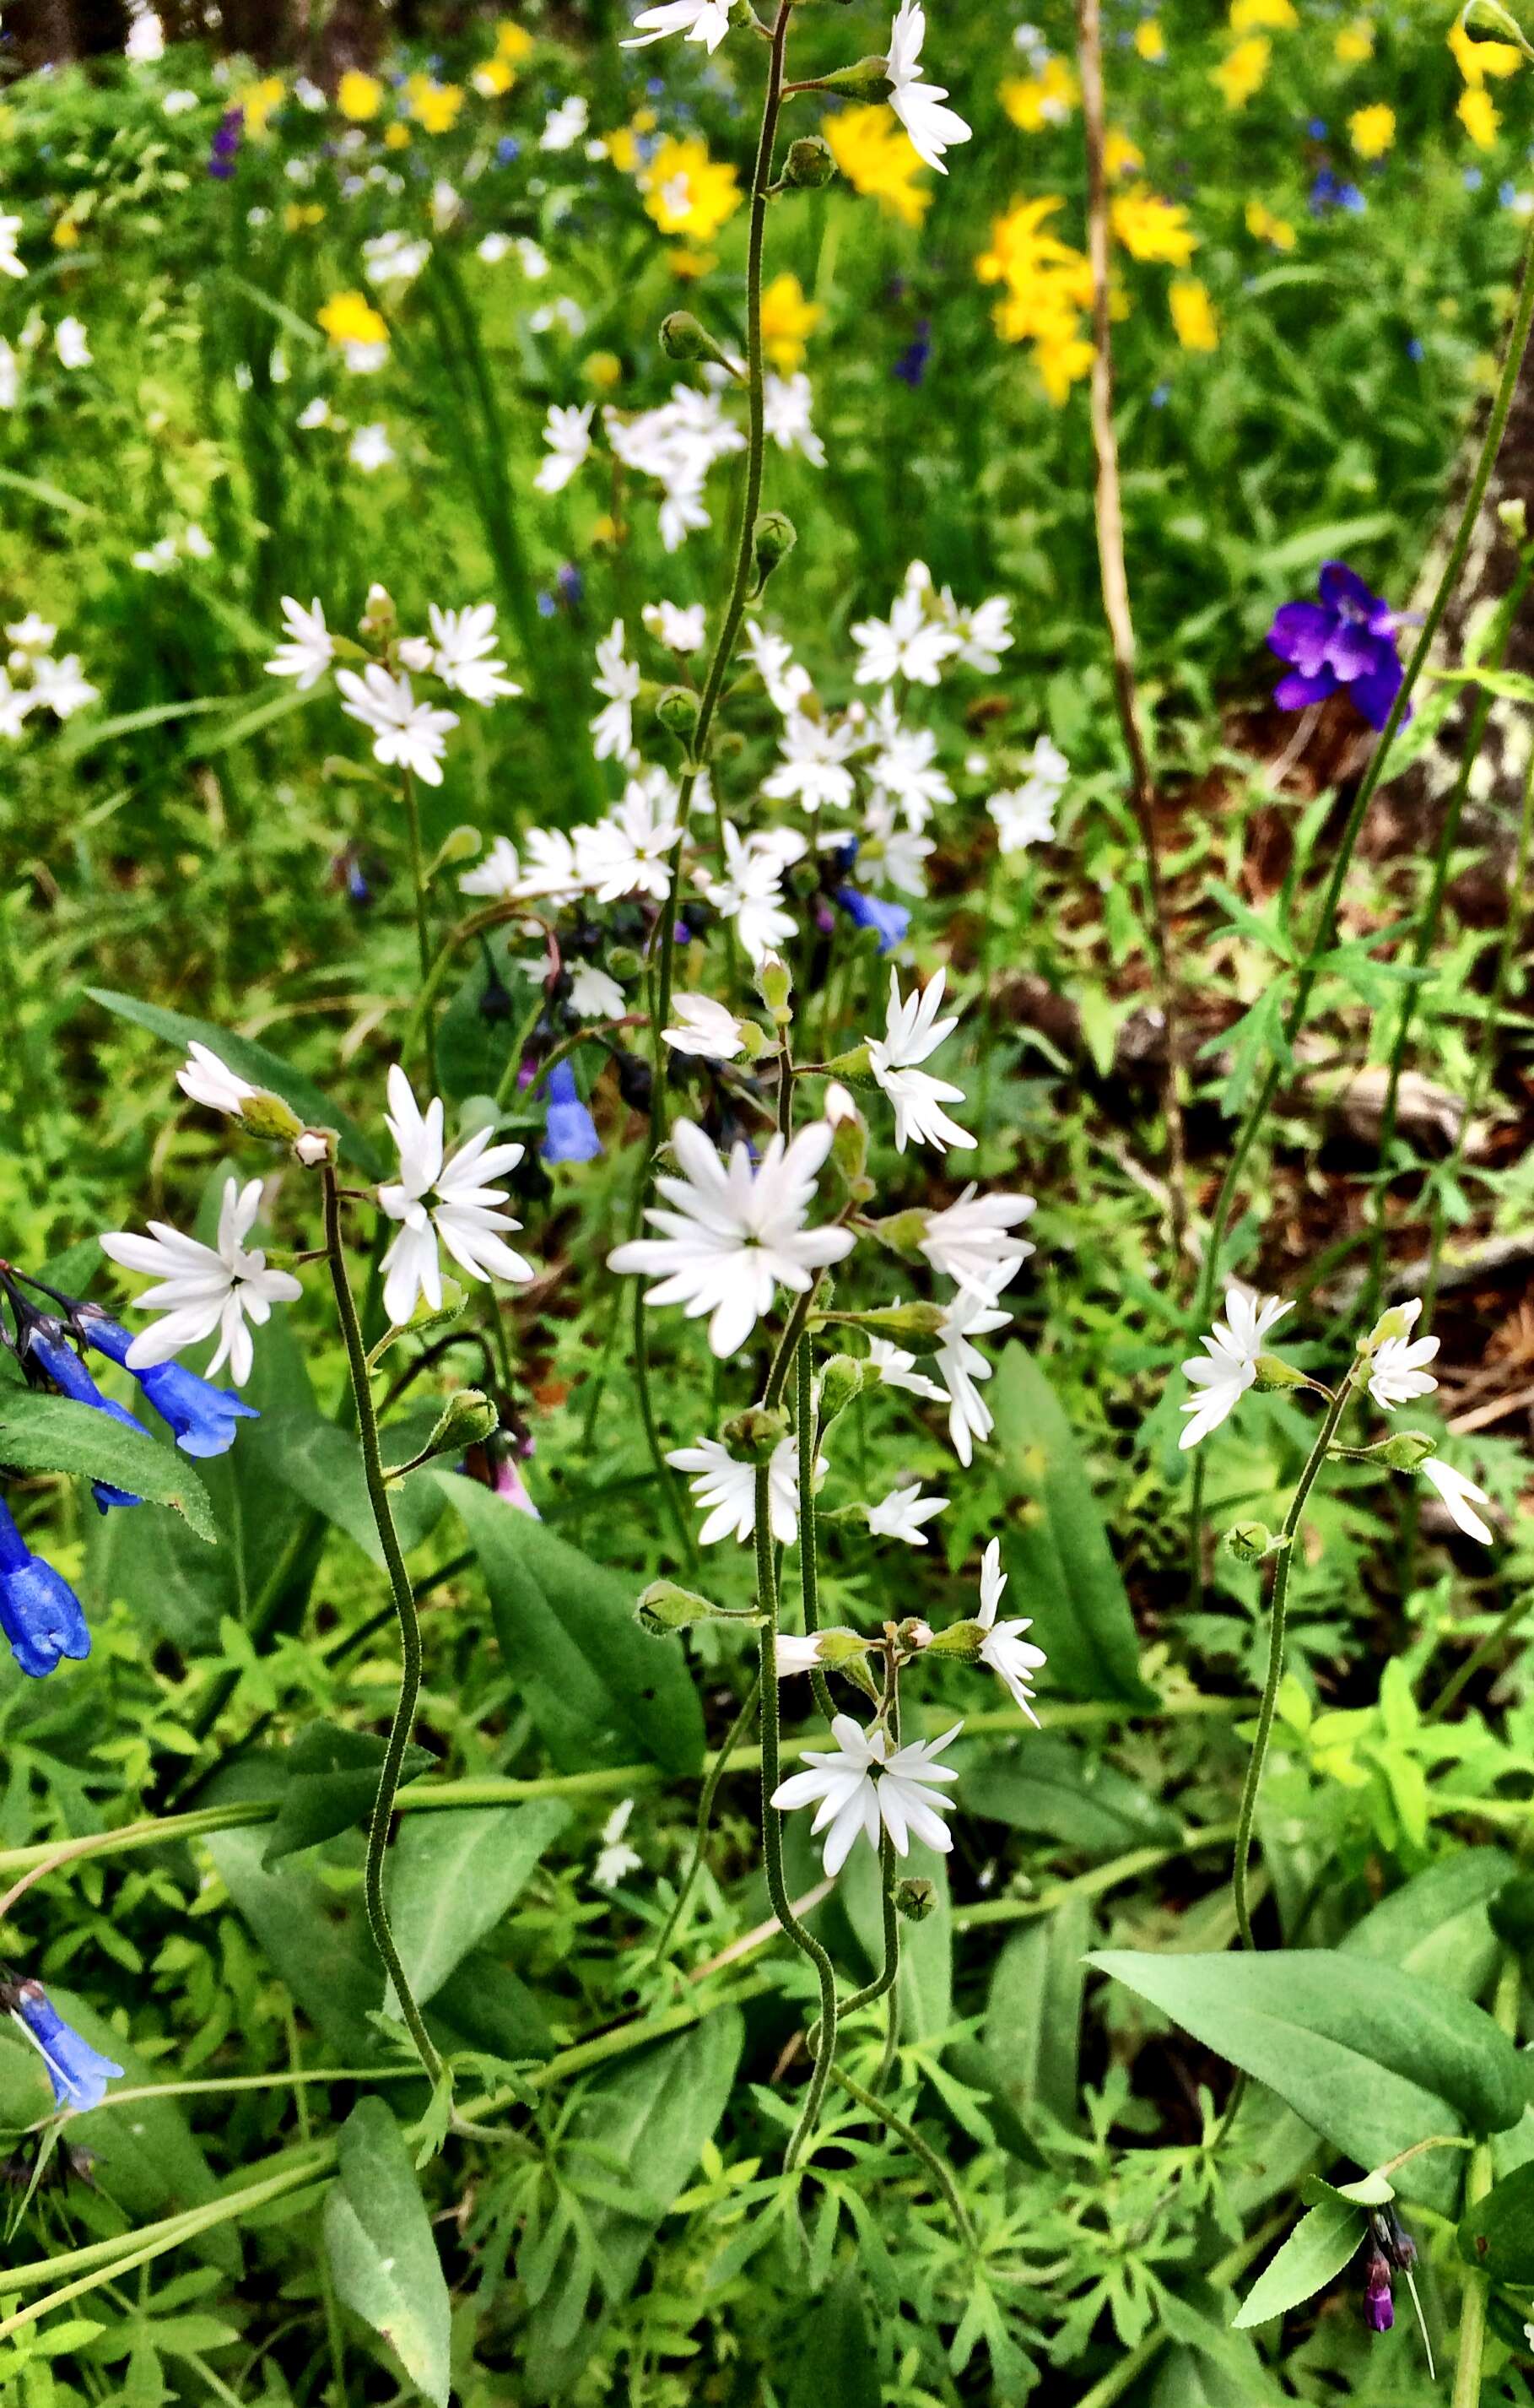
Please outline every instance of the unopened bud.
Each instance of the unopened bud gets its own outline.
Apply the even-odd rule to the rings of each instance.
[[[818,1386],[818,1406],[820,1425],[823,1431],[857,1398],[864,1385],[867,1364],[846,1354],[837,1354],[828,1358],[821,1369]]]
[[[1240,1561],[1250,1563],[1257,1562],[1287,1546],[1288,1541],[1281,1536],[1277,1537],[1261,1521],[1249,1521],[1235,1525],[1226,1533],[1226,1543],[1231,1554]]]
[[[336,1161],[337,1140],[337,1132],[326,1128],[304,1128],[293,1142],[292,1150],[294,1157],[303,1168],[313,1168]]]
[[[359,624],[359,631],[365,638],[382,638],[393,633],[397,624],[397,613],[392,597],[382,584],[376,581],[369,586],[363,616]]]
[[[672,684],[662,691],[655,704],[655,715],[658,722],[679,743],[684,752],[689,751],[697,727],[700,709],[699,697],[693,689]]]
[[[704,1621],[719,1618],[719,1610],[708,1599],[664,1578],[649,1585],[637,1601],[636,1617],[643,1628],[652,1636],[668,1636]]]
[[[791,1017],[792,975],[786,963],[779,955],[768,953],[757,966],[756,983],[764,1003],[779,1025],[785,1025]]]
[[[924,1921],[935,1911],[938,1903],[938,1892],[935,1885],[929,1878],[919,1876],[906,1876],[896,1883],[892,1895],[896,1910],[905,1919],[917,1923]]]
[[[304,1133],[304,1125],[298,1114],[282,1099],[266,1090],[256,1090],[241,1098],[239,1115],[242,1125],[254,1136],[291,1145]]]
[[[895,1627],[896,1645],[907,1656],[922,1655],[932,1647],[935,1636],[929,1624],[919,1617],[907,1617]]]
[[[976,1620],[960,1621],[934,1635],[926,1652],[933,1656],[956,1657],[967,1662],[976,1660],[987,1634],[986,1627]]]
[[[660,347],[668,358],[678,361],[709,361],[733,369],[734,365],[716,339],[710,334],[693,312],[676,309],[664,319],[659,329]]]
[[[822,189],[831,181],[837,171],[835,160],[828,144],[819,136],[796,138],[790,146],[784,166],[784,179],[791,187],[811,190]]]
[[[1306,1374],[1275,1355],[1264,1354],[1256,1357],[1254,1365],[1254,1384],[1259,1392],[1287,1392],[1309,1387],[1313,1384]]]
[[[632,948],[620,945],[609,949],[605,958],[605,967],[609,974],[620,984],[627,984],[638,979],[643,970],[642,956]]]
[[[1408,1338],[1417,1317],[1416,1312],[1409,1312],[1404,1305],[1396,1305],[1387,1309],[1377,1323],[1367,1340],[1362,1341],[1359,1351],[1369,1356],[1387,1342],[1403,1340]]]
[[[722,1434],[724,1445],[736,1460],[760,1466],[769,1463],[777,1448],[790,1432],[788,1414],[781,1409],[753,1405],[725,1423]]]
[[[769,577],[795,548],[797,538],[794,523],[782,511],[771,510],[760,514],[756,520],[753,534],[753,552],[755,577],[752,599],[761,595]]]
[[[385,1477],[394,1480],[427,1462],[446,1455],[461,1455],[471,1447],[483,1445],[499,1427],[499,1412],[492,1399],[480,1390],[469,1388],[455,1392],[447,1399],[437,1421],[424,1445],[406,1463],[391,1467]]]

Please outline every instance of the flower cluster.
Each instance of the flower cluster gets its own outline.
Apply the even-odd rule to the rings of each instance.
[[[78,653],[56,656],[53,649],[59,630],[33,611],[4,628],[8,650],[4,666],[0,666],[0,736],[15,740],[21,737],[31,715],[46,710],[61,722],[99,698],[98,690],[85,679]]]
[[[429,634],[401,638],[394,631],[393,604],[381,587],[371,588],[361,631],[382,640],[383,657],[367,658],[357,645],[337,638],[327,625],[321,601],[316,596],[308,609],[292,597],[281,598],[287,638],[265,666],[269,674],[293,679],[300,692],[310,691],[324,678],[342,651],[364,661],[360,670],[346,666],[334,671],[344,711],[372,735],[374,758],[385,767],[396,767],[433,786],[441,783],[446,735],[459,724],[457,712],[416,696],[411,675],[429,675],[445,690],[481,709],[522,693],[496,652],[495,607],[491,603],[457,609],[428,606]]]

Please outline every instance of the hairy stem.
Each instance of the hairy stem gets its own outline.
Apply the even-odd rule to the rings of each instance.
[[[383,1870],[393,1813],[419,1698],[423,1663],[419,1615],[394,1519],[383,1466],[362,1330],[348,1274],[337,1175],[328,1165],[323,1172],[325,1243],[352,1390],[369,1500],[392,1588],[400,1631],[402,1656],[401,1686],[390,1730],[368,1831],[364,1890],[366,1910],[373,1937],[421,2061],[434,2086],[445,2077],[445,2067],[423,2020],[394,1940],[383,1895]]]
[[[435,1095],[437,1084],[435,1014],[432,999],[432,950],[427,886],[419,801],[414,778],[409,768],[402,769],[403,795],[409,834],[410,864],[418,948],[421,996],[423,999],[420,1013],[429,1089]]]
[[[972,2250],[977,2244],[977,2236],[952,2173],[936,2151],[922,2137],[916,2128],[839,2067],[832,2069],[835,2081],[858,2103],[885,2125],[919,2157],[948,2204],[962,2238]]]
[[[760,1671],[753,1678],[738,1712],[722,1745],[710,1763],[700,1796],[693,1850],[674,1903],[653,1950],[653,1962],[664,1960],[677,1930],[703,1861],[717,1793],[735,1750],[756,1714],[761,1681]]]

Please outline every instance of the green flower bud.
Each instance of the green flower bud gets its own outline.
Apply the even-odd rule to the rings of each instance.
[[[397,613],[393,599],[382,584],[375,581],[368,589],[364,614],[359,624],[359,632],[365,638],[382,639],[393,634],[397,626]]]
[[[291,1145],[303,1134],[304,1125],[298,1114],[282,1099],[266,1090],[256,1090],[241,1099],[239,1117],[244,1127],[253,1136]]]
[[[642,957],[634,949],[624,946],[613,946],[606,954],[605,967],[611,977],[621,984],[630,983],[641,975],[643,968]]]
[[[676,738],[684,752],[689,750],[698,724],[700,706],[698,695],[690,688],[672,684],[661,693],[655,705],[655,716],[662,726]]]
[[[954,1657],[967,1661],[975,1661],[987,1634],[985,1627],[977,1620],[965,1620],[951,1626],[934,1635],[925,1652],[931,1656]]]
[[[938,1895],[935,1884],[928,1877],[908,1876],[896,1881],[892,1893],[896,1911],[906,1919],[918,1923],[925,1920],[937,1908]]]
[[[790,1426],[788,1415],[782,1408],[767,1408],[753,1405],[725,1423],[722,1434],[724,1443],[736,1460],[760,1466],[769,1463],[778,1446],[789,1433]]]
[[[833,154],[824,139],[818,136],[801,136],[790,145],[784,166],[784,180],[792,187],[810,190],[822,189],[831,181],[837,171]]]
[[[660,348],[668,358],[679,361],[708,361],[734,370],[735,364],[693,312],[683,310],[670,312],[663,321],[659,330]]]
[[[1361,1342],[1359,1352],[1370,1356],[1383,1344],[1392,1340],[1403,1340],[1409,1337],[1415,1316],[1409,1316],[1403,1306],[1398,1305],[1386,1309],[1367,1340]]]
[[[765,1005],[780,1026],[786,1025],[791,1016],[792,976],[787,965],[777,954],[767,954],[758,966],[756,973],[757,987]]]
[[[719,1618],[719,1611],[710,1600],[664,1578],[648,1586],[637,1601],[636,1617],[642,1627],[652,1636],[666,1637],[707,1620]]]
[[[1308,1375],[1274,1355],[1265,1354],[1256,1357],[1254,1384],[1259,1392],[1290,1392],[1313,1385]]]
[[[485,1444],[499,1426],[499,1413],[493,1400],[480,1390],[468,1387],[447,1398],[437,1424],[423,1448],[409,1461],[390,1468],[385,1476],[392,1481],[429,1461],[446,1455],[458,1455],[474,1446]]]
[[[820,884],[820,869],[815,862],[806,859],[794,863],[788,871],[788,884],[791,893],[799,900],[807,900],[817,892]]]
[[[1233,1526],[1226,1534],[1226,1543],[1231,1554],[1240,1562],[1256,1563],[1289,1543],[1281,1538],[1276,1539],[1265,1524],[1259,1521],[1249,1521]]]
[[[783,512],[773,510],[758,514],[753,532],[753,553],[755,572],[753,599],[760,595],[769,577],[794,549],[797,541],[796,531],[791,520]]]
[[[819,1419],[823,1433],[861,1394],[868,1366],[846,1354],[830,1356],[822,1367],[819,1377]]]

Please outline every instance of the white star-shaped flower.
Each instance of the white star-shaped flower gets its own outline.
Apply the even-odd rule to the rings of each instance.
[[[986,1441],[994,1426],[994,1418],[976,1383],[989,1380],[994,1367],[970,1341],[974,1336],[989,1334],[1006,1326],[1012,1316],[1009,1309],[1000,1305],[995,1297],[961,1291],[948,1307],[934,1364],[945,1386],[949,1406],[949,1438],[962,1465],[970,1465],[974,1440]]]
[[[1485,1504],[1490,1501],[1485,1491],[1440,1457],[1433,1455],[1426,1458],[1419,1468],[1421,1474],[1437,1492],[1457,1527],[1467,1535],[1487,1544],[1493,1543],[1494,1532],[1473,1509],[1476,1504]]]
[[[434,641],[430,666],[445,685],[480,706],[487,706],[496,698],[519,696],[523,690],[505,674],[506,662],[490,656],[497,644],[495,604],[486,603],[456,610],[429,606],[428,617]]]
[[[923,1496],[919,1482],[907,1487],[891,1490],[879,1503],[866,1508],[867,1526],[871,1536],[895,1539],[916,1548],[928,1544],[923,1525],[946,1510],[949,1499],[939,1496]]]
[[[310,690],[330,666],[334,654],[334,640],[326,625],[322,602],[315,596],[308,611],[293,597],[283,595],[280,604],[288,638],[265,665],[266,673],[294,679],[300,692]]]
[[[385,1311],[395,1326],[408,1322],[421,1295],[434,1311],[441,1308],[443,1290],[437,1241],[472,1280],[525,1283],[535,1277],[533,1267],[506,1244],[501,1232],[515,1232],[522,1225],[504,1210],[506,1193],[492,1182],[519,1165],[524,1150],[519,1142],[491,1145],[491,1129],[483,1128],[444,1161],[444,1105],[437,1097],[422,1114],[402,1068],[396,1063],[389,1071],[387,1124],[399,1153],[399,1181],[379,1187],[379,1202],[385,1214],[403,1225],[383,1259]]]
[[[300,1283],[287,1271],[267,1268],[265,1252],[243,1245],[260,1211],[263,1183],[257,1179],[242,1189],[232,1176],[225,1182],[216,1246],[209,1247],[161,1222],[149,1222],[150,1237],[109,1232],[99,1239],[104,1254],[125,1268],[153,1276],[160,1282],[135,1300],[136,1309],[164,1315],[157,1326],[136,1336],[124,1360],[136,1371],[166,1362],[185,1347],[218,1332],[219,1344],[206,1375],[212,1379],[227,1361],[236,1385],[243,1385],[252,1369],[253,1350],[247,1321],[264,1326],[275,1302],[292,1301],[301,1295]]]
[[[1037,1727],[1039,1719],[1033,1708],[1032,1677],[1047,1661],[1045,1651],[1025,1641],[1022,1635],[1033,1627],[1029,1618],[996,1621],[997,1609],[1009,1577],[1000,1568],[999,1541],[993,1539],[985,1550],[982,1569],[980,1622],[988,1633],[980,1649],[980,1659],[996,1673],[1019,1708]]]
[[[638,697],[642,681],[640,669],[625,658],[625,627],[620,618],[596,647],[598,673],[593,681],[596,692],[608,698],[606,706],[590,724],[596,759],[624,759],[633,746],[633,701]]]
[[[552,405],[547,413],[543,437],[550,454],[540,465],[534,478],[535,488],[549,495],[557,494],[572,480],[592,452],[592,424],[595,404],[579,408]]]
[[[710,1513],[698,1534],[699,1543],[707,1546],[730,1534],[744,1544],[755,1532],[755,1466],[737,1460],[720,1441],[700,1439],[694,1446],[669,1452],[667,1462],[691,1476],[689,1484],[696,1505]],[[796,1438],[790,1433],[775,1449],[769,1464],[769,1522],[773,1537],[786,1547],[796,1541],[799,1492]],[[824,1459],[817,1465],[817,1474],[824,1474]]]
[[[659,1280],[645,1299],[649,1306],[681,1303],[689,1318],[710,1314],[709,1345],[717,1357],[728,1357],[746,1342],[759,1319],[770,1309],[779,1285],[797,1295],[810,1289],[819,1269],[843,1258],[854,1242],[852,1232],[833,1226],[808,1230],[804,1225],[833,1135],[828,1124],[816,1122],[788,1142],[775,1134],[753,1170],[746,1143],[737,1142],[726,1166],[701,1129],[683,1119],[673,1128],[671,1144],[683,1177],[662,1175],[656,1183],[665,1204],[646,1211],[645,1218],[664,1234],[624,1243],[608,1257],[611,1269]]]
[[[956,1780],[956,1770],[935,1762],[963,1728],[961,1721],[937,1740],[892,1748],[882,1726],[866,1731],[851,1715],[839,1714],[831,1720],[836,1751],[806,1751],[807,1770],[787,1777],[773,1793],[770,1803],[783,1812],[816,1803],[813,1833],[829,1828],[823,1856],[828,1878],[840,1871],[860,1831],[876,1852],[882,1825],[897,1855],[907,1856],[911,1835],[939,1853],[952,1851],[952,1836],[941,1817],[954,1803],[931,1784]]]
[[[190,1042],[188,1059],[177,1075],[179,1089],[191,1099],[215,1111],[239,1118],[244,1100],[257,1092],[250,1083],[230,1069],[212,1050],[195,1039]]]
[[[981,1196],[971,1182],[951,1207],[928,1216],[919,1248],[938,1272],[972,1293],[992,1297],[1036,1249],[1031,1241],[1012,1234],[1017,1225],[1029,1219],[1037,1208],[1033,1197],[1002,1193]]]
[[[383,766],[398,766],[419,776],[427,785],[440,785],[446,732],[460,724],[456,713],[415,700],[409,675],[394,676],[376,663],[369,663],[362,674],[343,668],[336,673],[345,713],[365,725],[374,737],[373,756]]]
[[[1414,1297],[1399,1307],[1405,1327],[1402,1335],[1386,1339],[1373,1354],[1368,1385],[1369,1396],[1383,1411],[1391,1412],[1437,1389],[1437,1377],[1421,1368],[1435,1358],[1441,1345],[1437,1336],[1413,1340],[1409,1334],[1422,1313],[1422,1300]]]
[[[919,69],[925,31],[925,12],[916,0],[904,0],[893,22],[887,63],[891,89],[890,105],[925,164],[946,174],[942,157],[946,149],[971,139],[971,128],[956,112],[943,106],[948,89],[920,80]]]
[[[659,0],[659,4],[644,10],[635,19],[636,34],[622,43],[621,47],[645,47],[680,32],[687,41],[704,44],[710,55],[724,39],[729,28],[730,0]]]
[[[947,973],[940,966],[924,991],[913,990],[910,998],[902,1001],[897,970],[892,967],[885,1035],[869,1042],[867,1050],[872,1075],[896,1110],[896,1147],[902,1153],[910,1140],[946,1149],[972,1149],[978,1141],[940,1109],[947,1102],[964,1100],[964,1089],[931,1075],[919,1068],[957,1026],[957,1016],[938,1020]]]
[[[1182,1368],[1190,1383],[1200,1392],[1181,1408],[1189,1418],[1179,1440],[1182,1449],[1191,1448],[1225,1421],[1255,1378],[1255,1364],[1268,1332],[1291,1307],[1275,1297],[1264,1298],[1234,1283],[1226,1291],[1225,1322],[1216,1322],[1211,1332],[1201,1340],[1205,1354],[1186,1359]]]
[[[673,996],[672,1009],[677,1025],[662,1030],[663,1039],[678,1053],[709,1060],[728,1061],[741,1054],[743,1043],[740,1022],[716,998],[698,993],[681,993]]]

